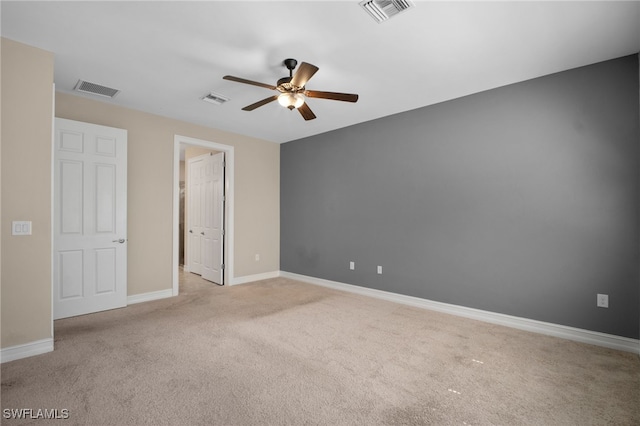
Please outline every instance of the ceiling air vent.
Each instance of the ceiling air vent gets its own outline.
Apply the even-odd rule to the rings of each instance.
[[[380,23],[386,21],[401,12],[415,6],[410,0],[364,0],[359,3],[361,7],[367,11],[372,16],[376,22]]]
[[[74,88],[74,90],[79,92],[97,95],[105,97],[112,98],[116,96],[120,91],[116,89],[111,88],[97,84],[81,80],[80,79]]]
[[[230,100],[229,99],[229,98],[223,96],[215,93],[211,92],[200,99],[204,100],[203,101],[215,104],[220,105]]]

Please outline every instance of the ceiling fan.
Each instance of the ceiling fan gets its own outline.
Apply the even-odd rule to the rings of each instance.
[[[276,100],[283,106],[289,108],[290,110],[297,109],[305,120],[311,120],[317,118],[311,110],[305,101],[305,97],[326,99],[350,102],[357,102],[358,98],[357,94],[342,93],[321,91],[307,90],[305,86],[309,79],[317,72],[319,68],[311,64],[302,61],[294,75],[293,71],[297,65],[297,60],[293,59],[285,59],[283,63],[289,71],[289,76],[279,79],[275,86],[228,75],[224,76],[223,79],[257,86],[279,91],[281,94],[274,95],[242,108],[245,111],[251,111]]]

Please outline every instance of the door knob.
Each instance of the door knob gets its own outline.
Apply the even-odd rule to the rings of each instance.
[[[111,242],[116,242],[122,244],[127,240],[123,239],[117,239],[119,240],[114,240]]]

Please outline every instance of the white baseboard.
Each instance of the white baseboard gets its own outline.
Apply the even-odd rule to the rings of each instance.
[[[545,322],[518,317],[444,303],[373,289],[297,274],[284,271],[280,271],[280,276],[308,283],[376,298],[420,308],[432,310],[509,327],[595,345],[640,354],[640,340]]]
[[[127,297],[127,304],[129,305],[134,304],[156,300],[167,298],[173,296],[173,289],[167,289],[145,293],[133,295]]]
[[[2,363],[51,352],[54,350],[54,342],[53,338],[48,338],[24,344],[1,349],[0,352],[0,363]]]
[[[235,285],[248,283],[261,280],[275,278],[279,277],[281,273],[280,271],[271,271],[273,272],[261,273],[262,274],[249,275],[240,277],[236,277],[232,279],[230,285]]]

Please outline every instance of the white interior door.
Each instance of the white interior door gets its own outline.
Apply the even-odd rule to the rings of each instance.
[[[189,205],[188,212],[188,225],[189,233],[188,237],[189,251],[189,268],[190,272],[200,275],[202,274],[202,259],[201,247],[202,243],[201,238],[203,234],[202,225],[202,182],[202,175],[209,155],[190,158],[188,162],[188,174],[189,178],[187,196],[187,201]]]
[[[54,319],[58,319],[127,306],[127,134],[126,130],[55,118],[54,159]]]
[[[189,229],[190,247],[190,272],[200,274],[203,278],[218,284],[223,284],[224,270],[223,265],[224,225],[224,153],[200,155],[189,160],[189,190],[188,195],[190,223]]]
[[[223,205],[224,173],[224,153],[218,153],[209,157],[204,168],[202,190],[203,188],[202,207],[202,263],[202,277],[218,284],[223,284],[223,213],[224,209]]]

